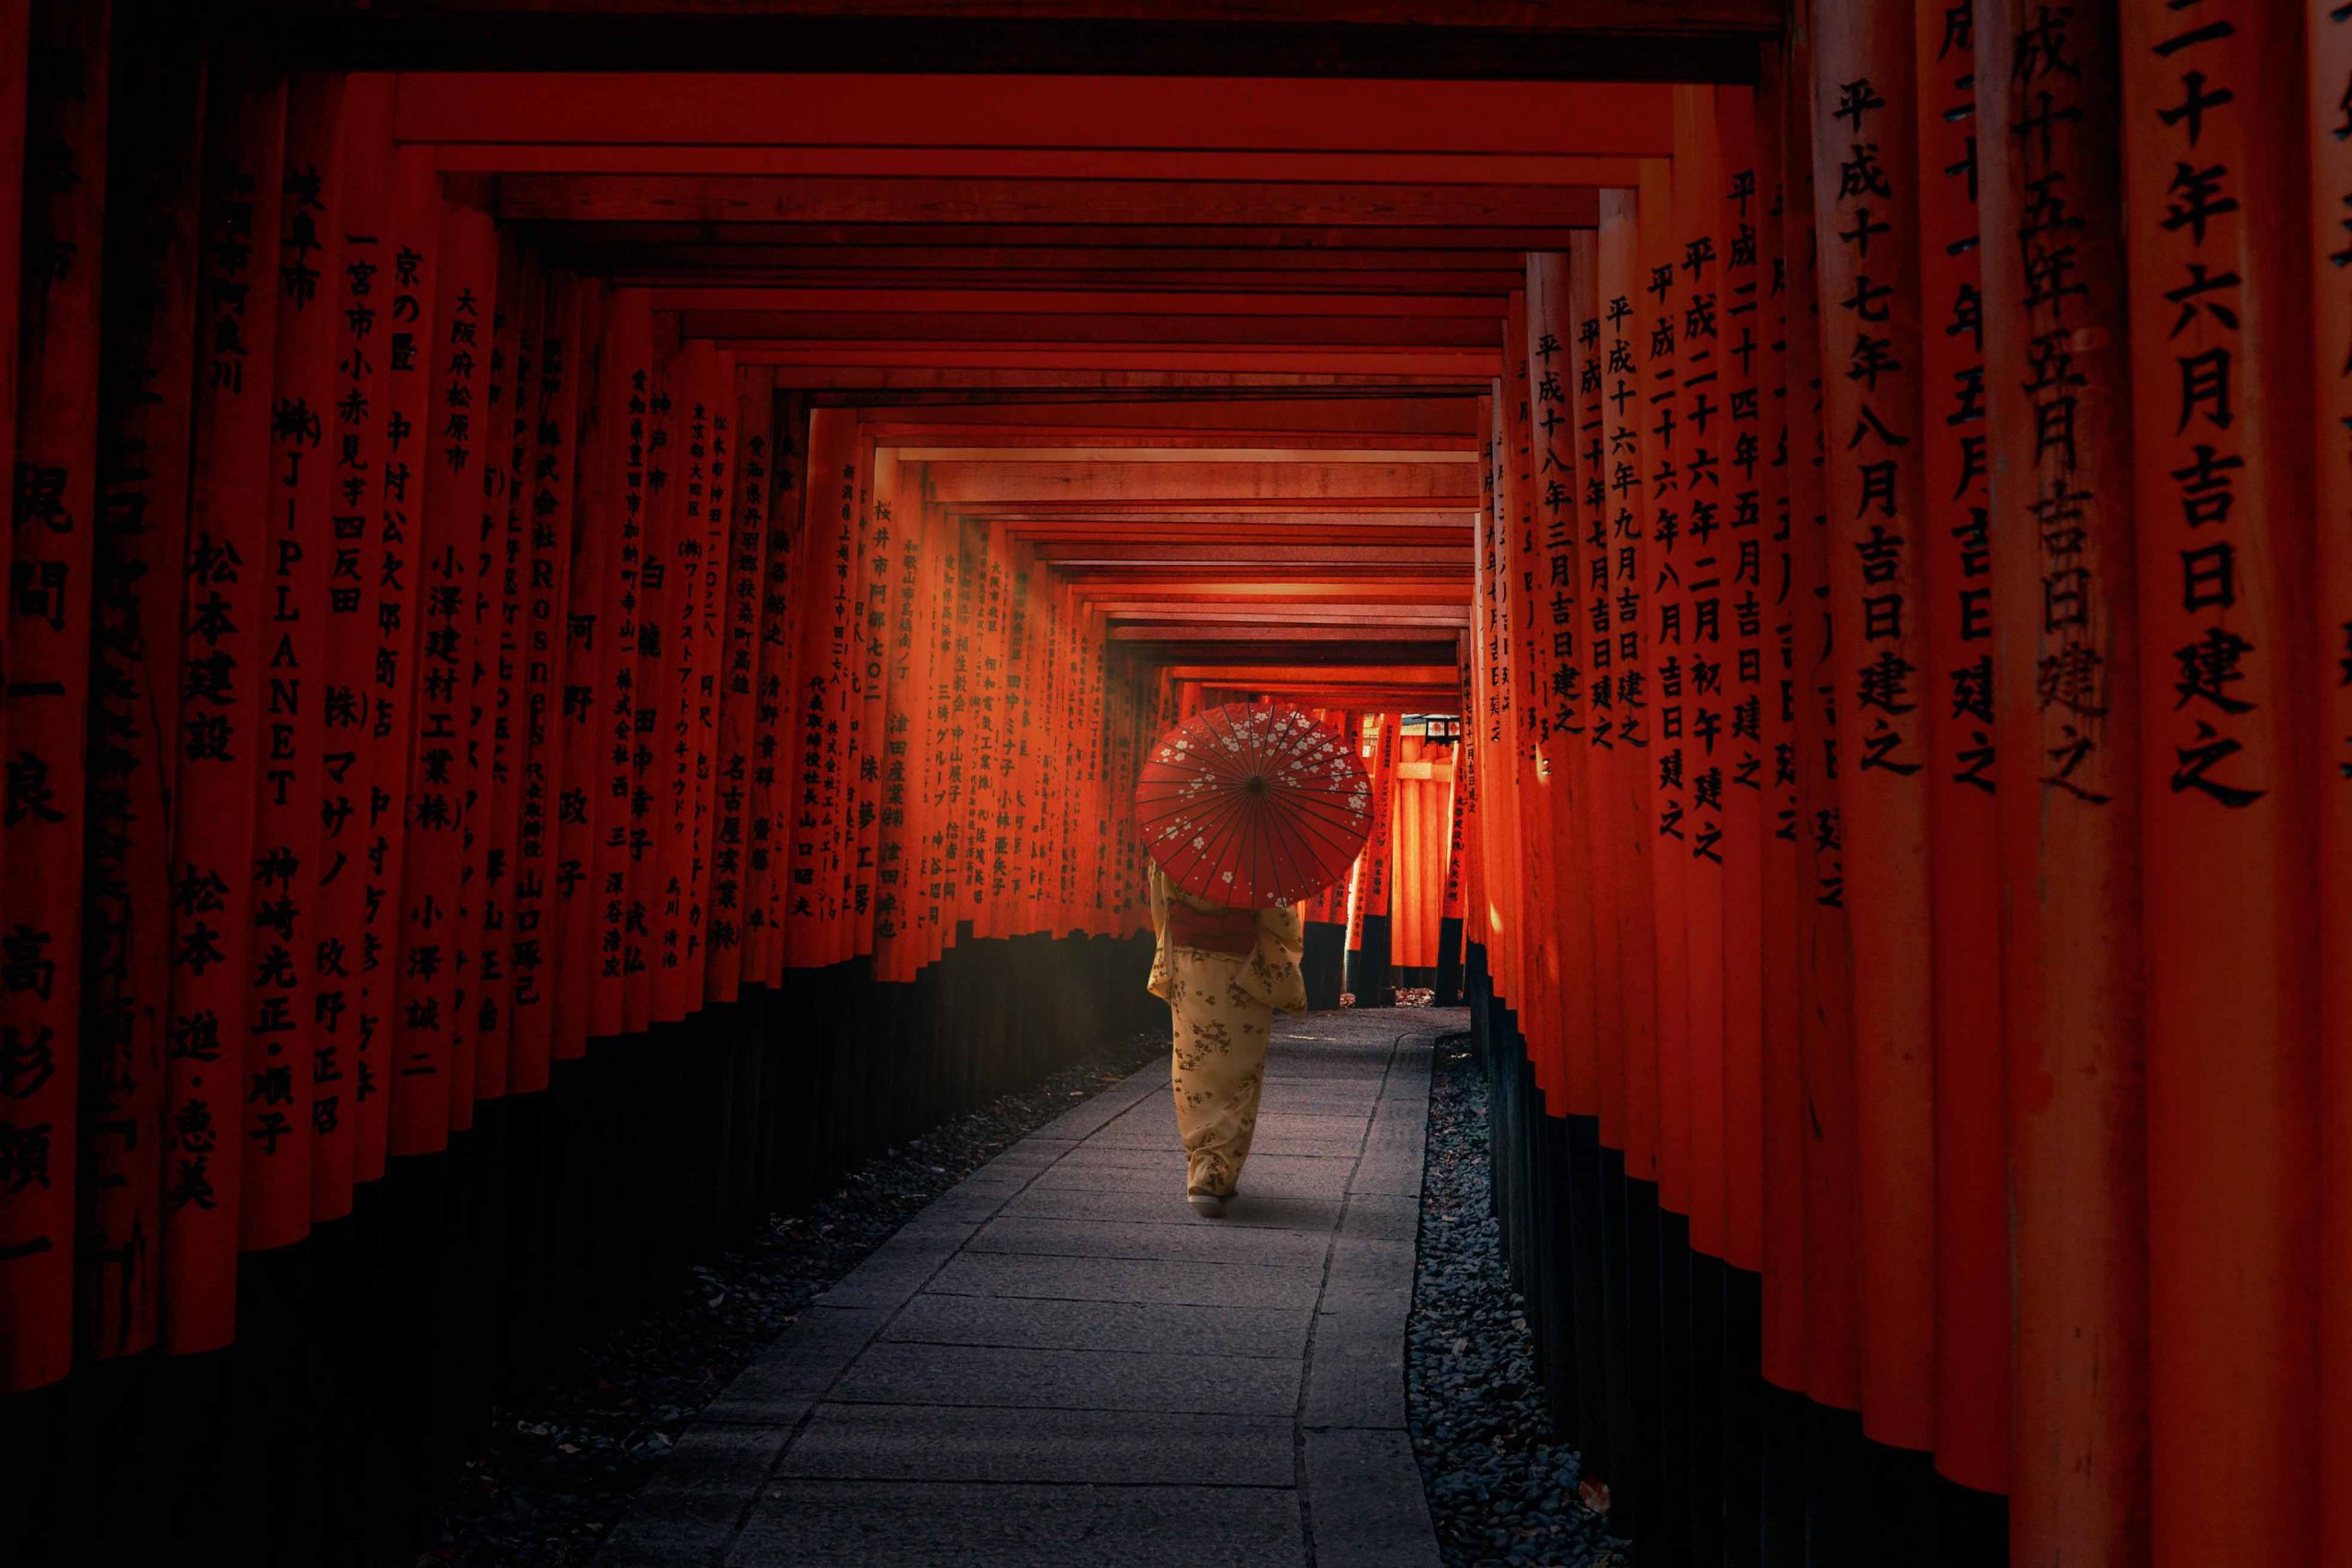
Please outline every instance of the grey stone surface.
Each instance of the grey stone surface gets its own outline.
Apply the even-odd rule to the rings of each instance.
[[[915,1297],[884,1331],[885,1339],[1052,1349],[1152,1350],[1234,1357],[1274,1356],[1298,1359],[1305,1354],[1311,1310],[1087,1301],[1026,1301],[1011,1312],[996,1298],[924,1294]]]
[[[1186,1484],[1290,1488],[1295,1484],[1294,1426],[1287,1412],[1268,1418],[1163,1412],[865,1405],[845,1404],[820,1405],[776,1471],[777,1477],[941,1481],[1052,1482],[1078,1484]]]
[[[1006,1217],[1087,1219],[1194,1224],[1202,1223],[1168,1182],[1156,1182],[1149,1190],[1111,1190],[1035,1184],[1004,1202],[996,1213]],[[1254,1183],[1216,1224],[1226,1230],[1272,1228],[1329,1233],[1340,1216],[1340,1197],[1273,1197],[1258,1190]]]
[[[789,1424],[780,1427],[697,1426],[687,1432],[608,1541],[598,1562],[616,1565],[687,1563],[718,1562],[792,1435]]]
[[[894,1313],[895,1307],[841,1308],[819,1303],[803,1312],[789,1330],[739,1375],[703,1413],[703,1421],[761,1426],[791,1425],[841,1374]]]
[[[1305,1426],[1404,1430],[1407,1423],[1404,1336],[1410,1297],[1396,1304],[1355,1301],[1318,1314],[1301,1420]]]
[[[1309,1306],[1317,1295],[1320,1276],[1296,1269],[1233,1263],[1204,1264],[1147,1259],[1052,1258],[966,1252],[954,1258],[933,1278],[929,1289],[944,1293],[1051,1299],[1142,1302],[1262,1307]]]
[[[831,1386],[831,1399],[864,1404],[986,1405],[1099,1410],[1288,1415],[1296,1405],[1300,1368],[1287,1359],[1102,1350],[1046,1350],[897,1342],[873,1346]]]
[[[1130,1568],[1136,1563],[1182,1563],[1188,1568],[1257,1568],[1304,1562],[1302,1521],[1293,1490],[1248,1487],[1074,1487],[1059,1484],[794,1481],[774,1484],[761,1498],[726,1561],[748,1568],[808,1568],[819,1564],[857,1564],[876,1568],[989,1565],[993,1568]]]
[[[1230,1261],[1256,1265],[1320,1269],[1329,1249],[1328,1234],[1274,1229],[1231,1229],[1199,1219],[1186,1207],[1181,1220],[1144,1221],[1000,1215],[971,1236],[969,1251],[1212,1263]]]
[[[1433,1568],[1440,1561],[1419,1471],[1408,1436],[1402,1431],[1307,1430],[1305,1441],[1305,1464],[1310,1517],[1317,1563],[1340,1568]]]
[[[1165,1065],[1152,1065],[1067,1111],[950,1190],[846,1276],[711,1405],[608,1544],[605,1563],[1304,1564],[1310,1533],[1323,1568],[1435,1562],[1435,1546],[1405,1424],[1404,1339],[1412,1291],[1432,1027],[1452,1022],[1427,1013],[1348,1012],[1287,1021],[1276,1037],[1256,1143],[1229,1216],[1212,1223],[1190,1213]]]

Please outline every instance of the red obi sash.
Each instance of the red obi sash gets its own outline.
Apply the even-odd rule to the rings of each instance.
[[[1227,955],[1248,956],[1255,953],[1258,941],[1257,910],[1235,908],[1204,912],[1178,900],[1170,904],[1169,913],[1169,938],[1171,945]]]

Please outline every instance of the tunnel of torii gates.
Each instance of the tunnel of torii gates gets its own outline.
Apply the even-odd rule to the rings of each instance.
[[[1855,1519],[2036,1564],[2320,1563],[2352,1549],[2352,313],[2346,11],[2257,0],[1498,4],[1467,22],[1430,0],[897,6],[424,0],[382,7],[0,0],[0,259],[12,290],[0,853],[0,1373],[11,1533],[88,1561],[133,1538],[309,1562],[383,1551],[502,1391],[643,1307],[695,1254],[877,1149],[1151,1019],[1131,787],[1142,747],[1192,705],[1277,697],[1356,728],[1400,804],[1355,884],[1312,910],[1326,959],[1355,927],[1365,990],[1435,966],[1448,897],[1495,1111],[1498,1202],[1559,1422],[1652,1560],[1839,1561]]]

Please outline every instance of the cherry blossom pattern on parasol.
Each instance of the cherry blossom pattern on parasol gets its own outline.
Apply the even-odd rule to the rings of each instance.
[[[1146,846],[1175,886],[1234,908],[1299,902],[1345,875],[1369,836],[1373,822],[1371,787],[1355,745],[1312,715],[1291,705],[1234,704],[1204,710],[1161,736],[1141,771],[1136,793],[1138,825]]]

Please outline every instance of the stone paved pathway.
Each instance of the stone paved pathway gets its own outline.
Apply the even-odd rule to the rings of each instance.
[[[816,1303],[705,1412],[613,1537],[605,1564],[1204,1564],[1430,1565],[1439,1561],[1405,1421],[1404,1340],[1412,1289],[1432,1038],[1464,1022],[1457,1011],[1331,1012],[1280,1021],[1253,1153],[1227,1218],[1207,1222],[1188,1211],[1166,1065],[1142,1070],[1016,1144],[927,1208]]]

